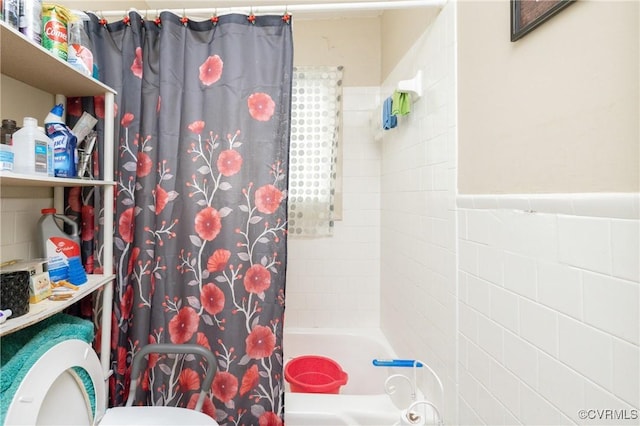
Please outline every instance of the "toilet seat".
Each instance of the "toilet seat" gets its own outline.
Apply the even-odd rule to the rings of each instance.
[[[91,346],[82,340],[70,339],[57,344],[42,355],[29,370],[21,382],[6,413],[5,425],[70,424],[99,424],[103,426],[128,425],[219,425],[211,417],[199,411],[177,407],[137,406],[106,408],[106,382],[99,359]],[[89,375],[95,391],[95,413],[87,414],[88,404],[84,401],[76,399],[71,404],[66,399],[74,392],[69,392],[69,377],[75,377],[76,390],[85,392],[71,368],[82,367]],[[55,400],[54,404],[45,400]],[[81,422],[77,419],[86,419]],[[53,395],[48,394],[53,391]]]
[[[122,426],[129,425],[133,426],[182,425],[219,425],[211,417],[201,412],[190,409],[176,407],[140,406],[133,406],[129,407],[115,407],[108,409],[105,415],[99,423],[100,426]]]
[[[5,419],[5,425],[33,425],[45,423],[56,423],[60,424],[66,421],[62,418],[54,418],[59,416],[67,418],[71,415],[77,415],[79,410],[86,411],[87,407],[76,404],[72,408],[71,404],[60,406],[56,412],[50,409],[42,413],[42,408],[48,393],[55,389],[54,384],[73,367],[83,368],[90,376],[95,393],[95,418],[100,418],[105,413],[106,407],[105,379],[102,373],[100,361],[91,346],[82,340],[70,339],[55,345],[41,356],[28,371],[17,390],[9,407]]]

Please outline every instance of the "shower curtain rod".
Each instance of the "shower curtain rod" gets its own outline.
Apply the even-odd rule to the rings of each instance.
[[[157,13],[165,11],[171,12],[179,16],[196,16],[200,15],[205,16],[221,15],[233,13],[256,14],[294,13],[299,12],[329,12],[352,11],[372,11],[381,10],[402,9],[420,7],[436,7],[441,8],[446,4],[447,0],[399,0],[395,1],[377,1],[342,3],[293,4],[289,5],[259,6],[212,8],[170,9],[161,9],[155,10]],[[128,15],[129,12],[135,11],[142,15],[146,16],[150,10],[146,9],[144,15],[141,10],[133,9],[128,10],[91,11],[100,17],[122,17]]]

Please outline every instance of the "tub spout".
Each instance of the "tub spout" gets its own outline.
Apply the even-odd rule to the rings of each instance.
[[[434,420],[433,424],[436,424],[440,426],[444,425],[442,418],[438,409],[434,404],[429,401],[425,400],[420,400],[413,403],[404,411],[402,415],[401,424],[406,425],[426,425],[426,414],[419,414],[416,409],[419,405],[424,405],[430,407],[433,411],[434,416],[433,419]]]
[[[413,372],[413,376],[414,386],[417,387],[417,370],[419,365],[424,366],[432,375],[435,379],[438,385],[440,393],[441,403],[444,409],[445,400],[444,389],[442,382],[439,377],[433,369],[428,365],[422,361],[418,359],[414,360]],[[431,402],[425,401],[425,402],[433,407],[435,412],[437,412],[438,416],[438,424],[440,425],[444,424],[444,422],[440,415],[438,409]],[[420,402],[419,400],[415,403]]]

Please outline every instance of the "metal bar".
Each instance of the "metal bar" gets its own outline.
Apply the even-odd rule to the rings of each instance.
[[[181,9],[163,9],[158,11],[168,11],[180,16],[204,16],[221,15],[233,13],[240,13],[247,14],[252,13],[257,15],[261,14],[290,13],[302,12],[306,13],[321,12],[362,11],[371,11],[413,8],[430,7],[442,8],[447,2],[447,0],[399,0],[395,1],[378,1],[338,3],[296,4],[284,5],[231,7],[223,8],[203,8]],[[125,16],[131,11],[136,11],[144,16],[147,13],[134,9],[128,10],[93,11],[98,17],[114,17],[119,18]]]

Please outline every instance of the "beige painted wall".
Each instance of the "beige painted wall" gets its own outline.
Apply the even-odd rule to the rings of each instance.
[[[459,2],[458,17],[459,193],[543,193],[586,192],[639,192],[639,42],[639,1],[577,1],[514,44],[509,39],[509,0]]]
[[[381,39],[382,67],[382,81],[384,81],[389,74],[397,65],[407,52],[424,32],[429,25],[431,25],[438,15],[440,11],[436,8],[415,8],[409,9],[388,10],[382,14]]]
[[[294,65],[344,65],[343,82],[344,86],[378,86],[381,81],[381,43],[380,18],[376,17],[357,19],[303,20],[296,21],[294,16],[293,26],[294,42]]]
[[[14,119],[18,126],[22,126],[23,117],[28,116],[33,117],[38,119],[38,123],[42,125],[44,119],[54,104],[55,99],[53,95],[43,91],[36,89],[5,75],[0,75],[0,117],[3,119]]]

